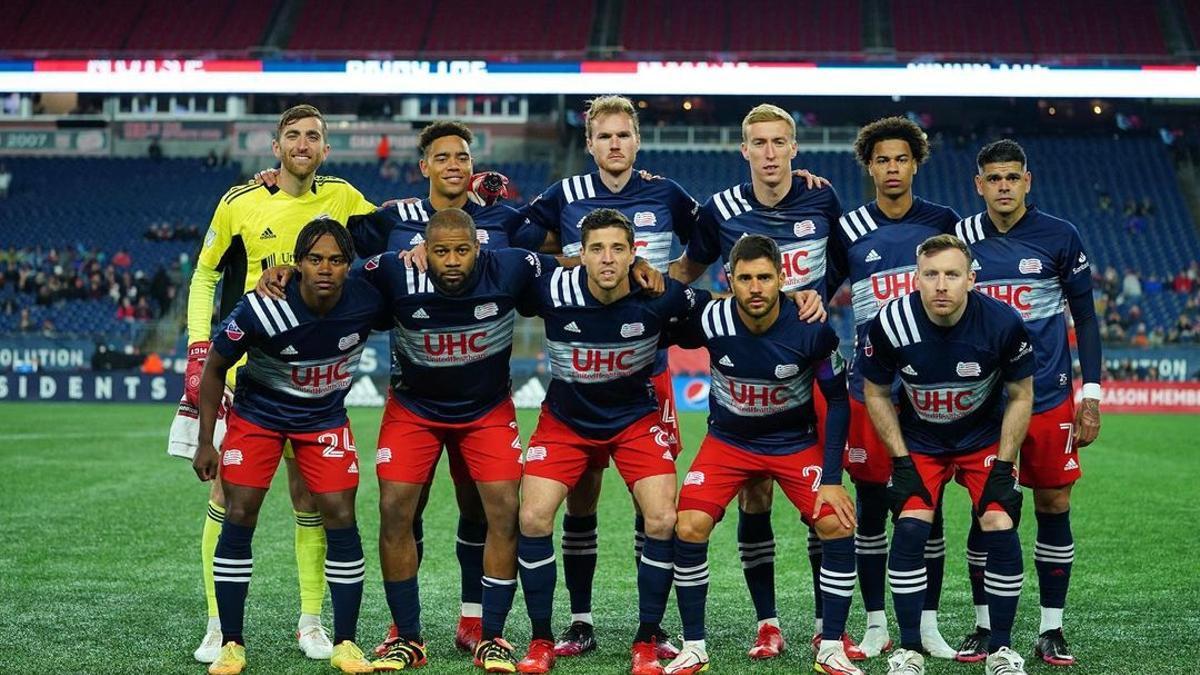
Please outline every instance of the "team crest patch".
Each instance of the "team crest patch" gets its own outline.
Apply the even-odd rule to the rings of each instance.
[[[377,254],[368,260],[364,265],[364,270],[371,271],[377,269],[379,265],[382,254]]]
[[[848,459],[850,463],[854,463],[865,464],[867,461],[867,452],[865,448],[851,447],[848,451]]]
[[[780,364],[775,367],[774,372],[775,376],[779,379],[784,379],[795,376],[799,371],[799,366],[796,364]]]
[[[244,332],[237,324],[235,320],[231,320],[226,327],[225,332],[228,338],[235,342],[239,341],[245,336]]]
[[[641,211],[635,213],[633,220],[633,224],[638,227],[645,227],[654,226],[657,222],[656,215],[650,211]]]
[[[243,452],[237,449],[230,449],[224,451],[222,454],[222,463],[224,466],[237,465],[241,465],[243,462]]]
[[[958,362],[956,366],[956,372],[959,377],[976,377],[981,375],[981,368],[979,363],[975,362]]]
[[[686,475],[683,485],[691,485],[698,486],[703,485],[705,478],[704,472],[698,471],[689,471]]]
[[[481,244],[487,245],[490,241],[490,233],[486,230],[481,229],[477,229],[477,241]]]
[[[478,320],[498,315],[499,310],[498,305],[494,302],[490,302],[474,307],[474,317]]]
[[[390,448],[382,447],[377,450],[376,457],[376,464],[390,463],[392,459],[392,452]]]
[[[803,221],[794,223],[793,230],[795,237],[802,237],[815,234],[816,226],[812,220],[805,220]]]
[[[532,446],[527,449],[523,461],[528,462],[545,460],[547,456],[547,449],[543,446]]]
[[[338,348],[343,351],[351,348],[359,343],[361,338],[358,333],[352,333],[338,340]]]
[[[1021,274],[1040,274],[1043,268],[1041,260],[1036,258],[1028,258],[1019,260],[1018,269]]]
[[[624,338],[628,338],[643,335],[645,331],[644,324],[640,322],[631,323],[623,324],[620,329],[620,335]]]

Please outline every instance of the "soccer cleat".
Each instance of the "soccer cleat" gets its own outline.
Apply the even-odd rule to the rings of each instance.
[[[831,641],[827,643],[823,643],[817,653],[813,667],[813,671],[829,675],[865,675],[863,671],[852,663],[845,650],[844,643],[840,641]]]
[[[672,660],[680,654],[680,649],[674,646],[669,637],[660,627],[655,636],[657,647],[657,657],[661,660]]]
[[[867,656],[862,651],[854,642],[847,632],[843,632],[841,639],[844,651],[851,660],[859,661],[866,660]],[[811,643],[814,654],[819,652],[822,641],[821,633],[813,636]]]
[[[901,648],[892,653],[888,659],[888,675],[924,675],[925,671],[924,658],[919,652]]]
[[[318,622],[316,623],[308,623],[298,628],[297,634],[298,647],[309,659],[320,660],[331,659],[333,652],[333,645],[323,626]]]
[[[332,667],[344,673],[369,673],[375,670],[374,666],[366,659],[362,650],[353,641],[345,640],[335,646],[330,661]]]
[[[388,648],[384,654],[371,663],[375,671],[393,671],[423,667],[427,663],[426,648],[424,644],[398,637]]]
[[[764,623],[759,628],[755,642],[748,652],[750,658],[756,660],[764,660],[778,657],[785,651],[786,647],[785,641],[779,628],[771,624]]]
[[[988,655],[987,647],[990,640],[990,630],[976,626],[975,631],[965,637],[959,647],[955,656],[956,661],[967,663],[974,663],[986,659]]]
[[[685,642],[683,648],[672,661],[665,666],[664,671],[667,675],[692,675],[709,670],[709,658],[705,648],[699,644]]]
[[[455,635],[455,646],[459,649],[470,654],[474,654],[482,636],[482,625],[480,617],[474,617],[460,616]]]
[[[517,665],[517,671],[521,673],[548,673],[554,666],[556,658],[554,643],[549,640],[537,639],[530,642],[526,655]]]
[[[211,675],[238,675],[246,668],[245,647],[235,642],[228,642],[222,647],[218,656],[208,667],[207,672]]]
[[[985,675],[1025,675],[1024,659],[1008,647],[1002,647],[998,650],[987,656],[985,666]]]
[[[195,660],[201,663],[213,663],[219,656],[222,649],[222,643],[223,637],[219,622],[216,622],[215,628],[211,623],[202,641],[193,654]]]
[[[632,647],[631,654],[631,675],[664,675],[664,669],[657,657],[657,645],[656,640],[652,638],[649,642],[635,642]]]
[[[921,635],[922,647],[930,656],[941,659],[955,659],[958,652],[951,647],[944,639],[941,635],[937,625],[921,628]]]
[[[857,659],[854,653],[847,652],[852,660],[861,660],[878,656],[891,650],[894,645],[886,626],[869,626],[863,635],[858,645],[858,652],[864,659]]]
[[[1034,648],[1034,656],[1051,665],[1058,666],[1070,666],[1076,662],[1075,657],[1070,652],[1067,644],[1060,628],[1044,632],[1037,638]]]
[[[554,645],[554,655],[559,656],[577,656],[595,650],[598,646],[594,626],[590,623],[579,621],[574,621],[560,634]]]
[[[486,672],[493,673],[516,673],[517,665],[512,645],[502,638],[498,638],[478,642],[474,655],[474,664]]]
[[[373,649],[375,656],[382,656],[392,644],[394,644],[398,638],[397,628],[395,624],[390,624],[387,635],[383,641]]]

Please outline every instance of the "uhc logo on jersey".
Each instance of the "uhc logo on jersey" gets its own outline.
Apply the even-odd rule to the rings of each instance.
[[[797,237],[802,237],[809,236],[815,233],[816,229],[815,223],[811,220],[805,220],[803,221],[794,223],[793,228],[794,235]]]
[[[1010,284],[989,284],[976,287],[989,296],[1013,307],[1023,313],[1031,311],[1034,307],[1029,298],[1033,289],[1030,285]]]
[[[872,293],[879,307],[892,299],[905,296],[917,289],[917,280],[916,269],[906,272],[876,274],[871,276]]]
[[[633,224],[637,227],[647,227],[654,226],[657,222],[656,215],[650,211],[640,211],[635,213],[633,220]]]
[[[1020,260],[1018,264],[1018,269],[1021,274],[1038,274],[1042,273],[1042,260],[1035,258],[1026,258]]]
[[[235,342],[239,341],[244,337],[244,333],[237,324],[235,320],[231,320],[226,327],[225,332],[229,339]]]
[[[923,420],[934,423],[950,423],[963,419],[976,410],[987,398],[998,381],[998,373],[994,372],[985,378],[965,383],[960,386],[950,386],[945,384],[931,385],[915,385],[902,380],[907,395],[917,415]],[[976,363],[958,363],[959,369],[972,370],[972,366],[979,367]]]
[[[317,395],[324,395],[334,391],[349,388],[354,371],[353,365],[361,355],[356,353],[328,364],[300,365],[294,365],[291,369],[291,384],[298,389],[307,393]]]

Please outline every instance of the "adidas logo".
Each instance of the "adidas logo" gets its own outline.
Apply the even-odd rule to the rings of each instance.
[[[259,240],[265,240],[274,239],[277,237],[272,230],[268,226],[261,234]]]
[[[578,326],[573,320],[564,327],[564,331],[569,332],[580,334],[582,332]]]
[[[863,261],[868,262],[875,262],[880,260],[881,256],[873,249],[871,249]]]
[[[728,367],[734,367],[734,364],[727,354],[717,362],[721,365]]]
[[[971,270],[977,272],[981,270],[981,266],[978,261],[979,260],[973,260],[971,266]]]
[[[1063,470],[1065,471],[1078,470],[1079,466],[1074,457],[1070,457],[1066,463]]]
[[[901,369],[902,373],[912,376],[917,376],[917,372],[913,369],[911,365],[907,365]]]
[[[427,319],[430,317],[423,308],[419,308],[410,316],[415,319]]]
[[[283,349],[280,353],[281,356],[290,356],[298,354],[297,350],[292,345],[288,345],[287,347]]]

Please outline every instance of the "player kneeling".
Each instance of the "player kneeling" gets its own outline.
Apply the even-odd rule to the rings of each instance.
[[[708,586],[708,539],[726,507],[748,480],[763,477],[776,481],[821,539],[823,556],[820,577],[824,613],[821,639],[813,670],[835,675],[861,675],[862,671],[847,658],[842,640],[855,582],[854,504],[841,484],[842,454],[848,430],[849,412],[844,364],[837,350],[839,339],[827,323],[809,324],[799,320],[793,302],[780,293],[784,279],[779,246],[770,238],[751,234],[739,240],[729,255],[734,296],[697,306],[675,338],[684,346],[709,348],[711,375],[709,431],[684,481],[679,500],[675,547],[674,581],[684,634],[683,650],[666,668],[665,673],[688,674],[707,670],[709,662],[705,644],[705,609]],[[814,378],[829,404],[824,449],[818,446],[813,397]]]
[[[284,301],[245,295],[217,332],[201,379],[199,448],[192,465],[203,482],[220,476],[227,501],[227,511],[214,558],[216,597],[225,644],[207,672],[217,675],[236,675],[246,667],[242,619],[253,566],[251,543],[261,505],[280,461],[285,442],[291,443],[304,479],[321,512],[328,543],[324,570],[334,608],[334,646],[330,664],[344,672],[370,672],[374,669],[354,642],[363,588],[364,558],[355,516],[355,497],[359,476],[357,455],[344,404],[371,328],[387,324],[388,316],[380,293],[361,279],[347,277],[354,250],[347,231],[336,221],[322,218],[312,221],[300,231],[294,253],[300,272],[287,286]],[[234,403],[220,454],[213,445],[213,433],[227,370],[247,353],[249,358],[238,374]]]

